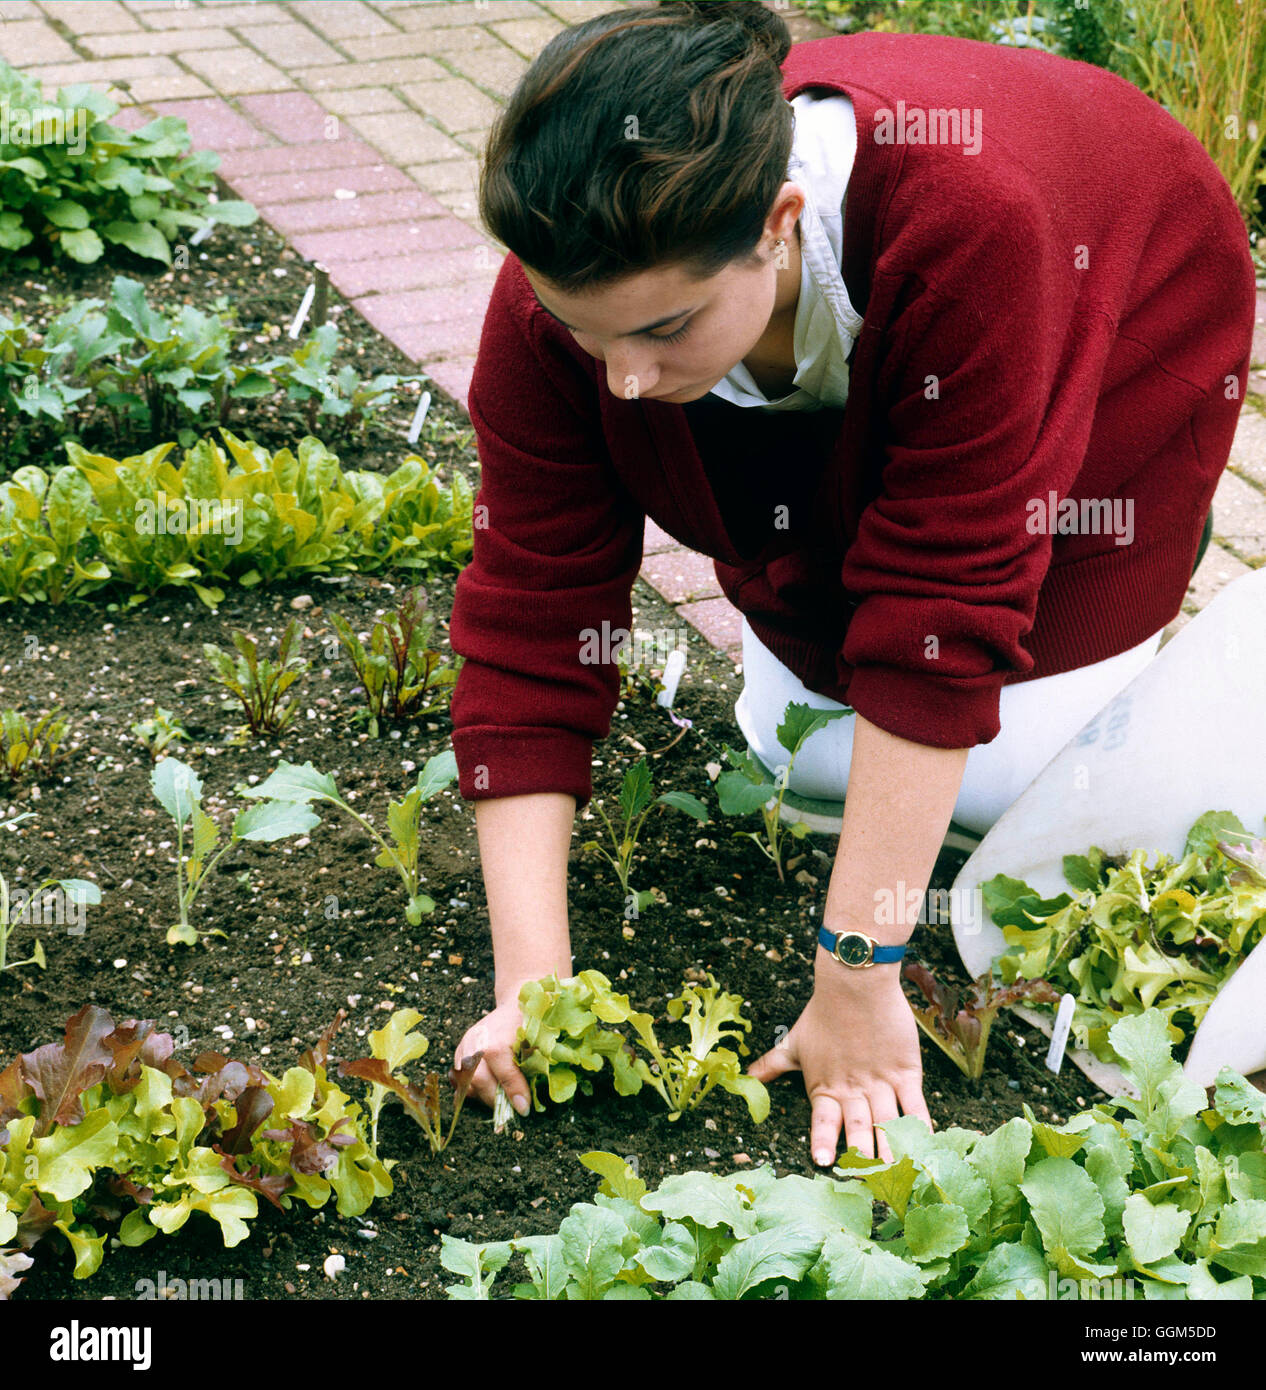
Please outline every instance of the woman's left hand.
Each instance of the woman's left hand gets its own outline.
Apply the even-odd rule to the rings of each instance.
[[[849,971],[819,947],[814,994],[786,1038],[752,1063],[747,1072],[765,1084],[789,1071],[801,1070],[812,1108],[810,1144],[813,1161],[822,1167],[834,1164],[843,1126],[847,1147],[855,1147],[866,1157],[875,1157],[877,1136],[879,1157],[889,1163],[893,1156],[883,1132],[874,1127],[902,1114],[916,1116],[931,1128],[931,1119],[922,1091],[922,1071],[917,1026],[900,984],[899,963]]]

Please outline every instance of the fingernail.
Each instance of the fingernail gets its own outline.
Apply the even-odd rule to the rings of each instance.
[[[529,1108],[528,1100],[524,1097],[518,1095],[512,1102],[514,1110],[522,1117],[527,1115]]]
[[[829,1150],[817,1150],[814,1154],[814,1163],[820,1166],[829,1166],[833,1161],[834,1156]]]

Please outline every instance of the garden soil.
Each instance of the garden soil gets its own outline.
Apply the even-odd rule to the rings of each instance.
[[[0,975],[0,1062],[60,1037],[66,1019],[89,1001],[173,1034],[185,1064],[207,1049],[283,1071],[346,1009],[331,1054],[342,1060],[369,1054],[368,1036],[395,1008],[417,1007],[432,1046],[426,1062],[445,1074],[460,1036],[493,1005],[492,957],[472,806],[450,789],[424,805],[421,869],[437,910],[412,928],[395,873],[373,866],[374,843],[349,817],[329,806],[307,837],[230,850],[198,896],[190,920],[208,935],[197,948],[167,946],[164,929],[176,918],[174,826],[150,791],[151,757],[130,729],[161,705],[181,718],[190,738],[173,748],[204,780],[204,806],[224,830],[242,800],[234,788],[264,779],[282,758],[329,772],[358,811],[383,828],[388,800],[403,796],[425,760],[451,744],[446,711],[370,738],[357,719],[356,677],[334,641],[329,615],[340,612],[361,632],[401,599],[402,587],[373,577],[312,578],[263,590],[230,589],[218,612],[177,591],[126,609],[98,597],[56,609],[12,605],[0,610],[0,706],[64,711],[73,748],[51,774],[0,789],[0,814],[36,813],[0,842],[0,868],[17,888],[51,877],[88,877],[103,890],[82,934],[41,928],[48,964]],[[719,1091],[675,1122],[652,1091],[621,1099],[606,1084],[494,1133],[488,1109],[471,1101],[446,1152],[433,1156],[415,1124],[391,1101],[380,1123],[379,1154],[394,1161],[395,1192],[355,1220],[297,1205],[285,1213],[264,1204],[247,1241],[225,1250],[217,1226],[196,1216],[174,1239],[160,1235],[138,1250],[109,1244],[99,1273],[76,1283],[68,1247],[54,1234],[39,1244],[19,1299],[134,1298],[138,1279],[241,1278],[247,1299],[439,1299],[452,1277],[439,1264],[441,1234],[486,1241],[549,1231],[600,1182],[577,1158],[595,1148],[633,1158],[648,1185],[687,1168],[735,1169],[770,1162],[778,1173],[808,1173],[809,1104],[798,1074],[774,1083],[770,1118],[755,1127],[741,1099]],[[810,995],[815,935],[837,840],[817,835],[789,845],[786,883],[742,830],[759,827],[722,818],[705,765],[741,739],[732,715],[742,676],[690,629],[689,665],[674,708],[692,723],[683,734],[644,683],[631,685],[594,757],[595,800],[614,806],[625,769],[647,756],[656,793],[680,788],[704,799],[714,816],[705,827],[667,807],[651,813],[633,866],[633,887],[656,889],[657,902],[629,922],[614,871],[583,843],[606,832],[591,803],[577,819],[568,868],[571,935],[576,969],[597,968],[656,1019],[661,1038],[682,1040],[664,1013],[667,998],[706,973],[747,1000],[752,1058],[792,1025]],[[1045,1038],[1006,1012],[994,1030],[983,1084],[977,1092],[932,1045],[924,1043],[925,1090],[936,1124],[991,1129],[1029,1106],[1039,1118],[1058,1120],[1100,1097],[1076,1070],[1044,1070]],[[275,326],[288,321],[307,281],[304,266],[268,229],[217,229],[215,255],[197,273],[147,278],[152,303],[231,301],[262,356]],[[240,709],[211,679],[202,644],[229,647],[236,629],[271,645],[297,615],[309,671],[294,689],[299,716],[280,738],[240,741]],[[458,469],[477,485],[478,465],[468,420],[437,394],[417,447],[403,441],[417,393],[360,439],[329,441],[346,466],[391,469],[416,449],[445,481]],[[29,316],[106,289],[115,268],[21,274],[4,289]],[[336,299],[333,307],[362,374],[413,367]],[[965,983],[947,924],[917,927],[910,952],[945,979]],[[303,434],[302,416],[285,404],[238,418],[237,429],[275,448]],[[639,579],[633,597],[638,629],[685,628],[681,618]],[[426,577],[437,645],[446,652],[454,574]],[[945,851],[930,886],[948,889],[965,856]],[[331,1252],[347,1261],[336,1282],[322,1275]],[[29,953],[25,930],[12,943],[20,959]],[[515,1265],[497,1288],[508,1297]]]

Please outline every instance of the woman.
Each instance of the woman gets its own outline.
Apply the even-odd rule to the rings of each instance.
[[[524,76],[489,139],[479,196],[484,223],[509,249],[490,303],[468,402],[483,461],[473,561],[458,580],[450,638],[467,661],[451,701],[461,794],[474,801],[495,954],[497,1007],[462,1038],[456,1060],[482,1048],[475,1092],[488,1101],[499,1081],[523,1114],[528,1090],[511,1057],[523,980],[572,972],[565,873],[574,812],[590,799],[592,741],[609,733],[618,668],[587,661],[585,634],[631,627],[630,589],[641,564],[644,517],[715,561],[721,586],[745,616],[742,729],[768,763],[788,694],[857,711],[814,734],[791,788],[847,801],[817,949],[813,995],[789,1034],[749,1069],[764,1081],[799,1068],[812,1103],[811,1154],[830,1164],[840,1141],[888,1157],[879,1125],[903,1112],[927,1120],[916,1029],[897,976],[912,921],[888,923],[875,904],[926,887],[954,810],[983,831],[1052,754],[1149,660],[1184,597],[1214,488],[1229,452],[1249,362],[1255,285],[1245,230],[1226,184],[1195,138],[1126,81],[1047,54],[936,36],[855,34],[790,47],[783,21],[757,4],[669,5],[604,14],[555,37]]]

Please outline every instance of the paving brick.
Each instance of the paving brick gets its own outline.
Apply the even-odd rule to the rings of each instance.
[[[351,117],[348,122],[360,135],[394,162],[401,165],[465,157],[469,151],[454,142],[451,137],[414,112]]]
[[[407,110],[406,105],[399,97],[382,87],[361,88],[338,91],[324,91],[317,94],[317,100],[330,112],[343,116],[365,115]],[[420,84],[428,86],[435,84]]]
[[[485,256],[482,266],[476,258],[477,247],[469,246],[439,251],[427,244],[411,254],[361,260],[341,266],[334,278],[338,291],[350,300],[369,294],[431,288],[478,278],[487,273],[489,294],[501,259],[494,262]]]
[[[420,220],[444,215],[444,208],[427,195],[414,188],[404,191],[379,193],[348,200],[331,198],[279,204],[261,207],[261,212],[278,231],[287,236],[305,232],[349,230],[356,228],[374,228],[385,223],[414,219]]]
[[[473,192],[477,190],[479,173],[479,160],[472,156],[462,159],[445,159],[419,165],[408,166],[406,171],[417,184],[438,199],[442,199],[444,194],[456,192]]]
[[[29,73],[42,81],[49,92],[58,87],[78,83],[90,83],[96,85],[113,85],[116,80],[130,81],[140,77],[180,76],[180,70],[170,58],[159,56],[139,56],[74,62],[28,69]],[[7,31],[0,27],[0,37]]]
[[[566,23],[574,25],[621,7],[627,7],[624,0],[541,0],[541,7]]]
[[[200,79],[189,73],[178,72],[172,75],[141,77],[131,80],[129,87],[130,94],[137,103],[148,103],[161,100],[184,98],[214,97],[214,91]]]
[[[468,413],[468,399],[475,363],[474,355],[455,355],[449,359],[419,364],[421,370],[431,377],[430,389],[439,388],[464,411]]]
[[[1266,289],[1258,289],[1256,296],[1256,304],[1255,323],[1252,342],[1251,364],[1266,365]]]
[[[456,71],[504,102],[508,99],[528,68],[529,60],[498,44],[496,49],[483,49],[464,60],[458,55],[449,55],[448,60]],[[419,80],[426,80],[421,74]]]
[[[283,24],[239,26],[239,31],[242,37],[268,59],[287,70],[308,66],[337,63],[341,57],[337,51],[303,24],[292,22]]]
[[[358,302],[366,306],[362,311],[366,320],[416,363],[427,363],[426,371],[435,374],[435,364],[446,360],[474,358],[478,351],[486,307],[460,318],[415,323],[386,325],[376,321],[374,310],[386,297],[376,296]]]
[[[397,32],[393,24],[383,16],[358,0],[306,0],[301,7],[303,19],[327,38],[337,40]]]
[[[216,90],[227,97],[250,93],[284,91],[293,89],[294,79],[242,44],[233,48],[206,52],[181,52],[181,61]]]
[[[234,180],[235,191],[241,196],[261,206],[282,202],[333,197],[338,190],[349,190],[360,194],[412,187],[411,182],[403,172],[388,164],[376,164],[335,169],[317,169],[301,172],[239,177]]]
[[[290,17],[281,6],[274,4],[220,4],[194,7],[161,3],[147,6],[131,2],[127,7],[139,13],[143,23],[148,27],[157,29],[174,28],[187,30],[205,27],[215,28],[273,24],[289,21]]]
[[[0,54],[12,65],[25,70],[36,65],[71,61],[77,58],[74,49],[43,19],[17,19],[12,21],[6,20],[0,27]]]
[[[1266,561],[1266,494],[1228,471],[1220,478],[1214,499],[1214,536],[1246,562],[1256,559]]]
[[[514,49],[531,59],[535,57],[555,35],[564,30],[567,26],[543,14],[539,19],[521,17],[513,20],[492,25],[491,30],[493,34]]]
[[[420,3],[392,8],[386,11],[393,24],[403,29],[422,29],[431,30],[457,26],[467,28],[495,20],[519,18],[526,11],[544,13],[540,6],[525,0],[490,0],[486,3],[476,3],[472,0],[459,0],[455,3],[445,3],[435,0],[435,3]]]
[[[1261,487],[1266,489],[1266,416],[1249,404],[1245,404],[1240,413],[1229,461],[1232,468]]]
[[[457,248],[486,246],[486,239],[476,228],[450,215],[339,232],[320,232],[301,234],[292,238],[292,245],[302,255],[310,259],[319,259],[327,263],[348,262],[389,255],[414,254],[420,247],[422,254],[447,251]],[[482,266],[476,265],[476,273],[482,273]]]
[[[709,557],[681,548],[648,556],[643,562],[641,573],[667,601],[673,603],[717,597],[721,594],[712,561]]]
[[[187,122],[196,147],[212,148],[226,157],[221,168],[228,164],[228,156],[235,152],[268,145],[271,138],[242,117],[220,98],[212,97],[199,100],[157,101],[150,104],[158,114],[176,116]]]
[[[717,650],[725,652],[741,647],[741,613],[726,598],[720,597],[689,603],[677,607],[675,611],[699,631],[704,638]]]
[[[1221,589],[1234,580],[1253,571],[1215,542],[1211,542],[1188,588],[1188,596],[1183,605],[1185,609],[1203,609]]]
[[[232,176],[305,171],[381,163],[381,156],[369,146],[349,137],[307,144],[231,151],[224,157],[221,172]]]
[[[47,16],[56,18],[64,24],[79,38],[87,35],[124,32],[125,31],[139,32],[141,27],[137,19],[115,0],[57,0],[57,3],[45,3],[42,8]],[[6,18],[4,6],[0,5],[0,18]]]
[[[33,0],[0,0],[0,21],[12,21],[41,18],[41,14]]]
[[[243,96],[237,104],[242,111],[259,125],[285,142],[299,144],[322,138],[330,114],[308,94],[300,92],[286,92],[274,94]]]
[[[238,42],[226,29],[205,28],[188,31],[174,30],[153,31],[144,29],[136,33],[112,33],[86,36],[79,40],[80,46],[93,56],[104,57],[131,55],[165,54],[202,49],[222,49],[235,47]]]
[[[427,323],[443,323],[486,310],[492,287],[491,278],[421,290],[362,297],[352,302],[368,318],[373,311],[372,322],[382,331],[389,332],[394,329]]]
[[[644,534],[644,555],[653,555],[679,548],[679,542],[659,527],[656,523],[647,517]]]
[[[399,89],[406,100],[445,129],[454,132],[477,130],[483,135],[499,113],[500,108],[495,101],[463,78],[449,77],[441,81],[407,84]]]
[[[394,86],[402,83],[437,80],[447,75],[446,70],[429,58],[413,58],[401,60],[361,63],[344,62],[336,65],[304,68],[297,73],[298,80],[309,90],[316,92],[383,85]]]

